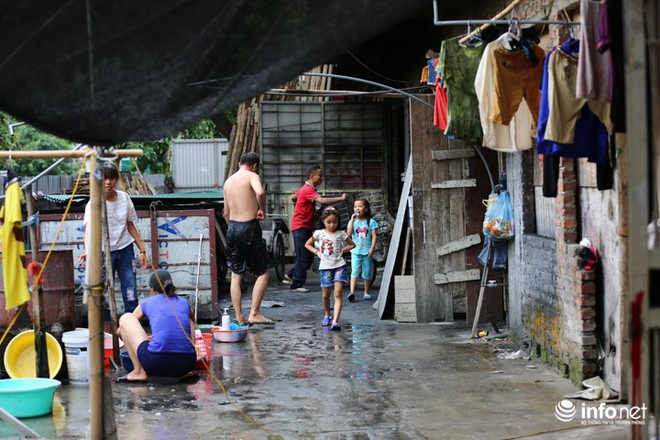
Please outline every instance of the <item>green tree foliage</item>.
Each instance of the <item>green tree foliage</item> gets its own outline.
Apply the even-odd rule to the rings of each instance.
[[[212,120],[203,120],[172,137],[152,142],[131,142],[120,144],[115,148],[122,149],[143,149],[144,156],[130,161],[130,171],[135,171],[137,167],[142,172],[170,175],[170,143],[172,139],[203,139],[220,138],[224,136],[218,132]],[[9,124],[18,122],[9,115],[0,112],[0,150],[68,150],[73,149],[75,144],[65,140],[41,131],[29,125],[23,125],[14,128],[14,134],[10,135]],[[21,176],[35,176],[53,163],[57,159],[32,159],[28,160],[12,160],[14,170]],[[80,161],[71,159],[64,162],[54,170],[52,174],[73,175],[78,171]],[[234,124],[236,119],[236,109],[226,114],[227,118]],[[8,166],[7,160],[0,160],[0,167],[5,170]]]
[[[41,131],[29,125],[23,125],[14,127],[13,135],[10,134],[9,125],[16,122],[11,116],[0,112],[0,148],[5,151],[9,150],[16,151],[55,150],[70,150],[74,148],[74,144],[65,140]],[[23,159],[21,160],[12,160],[13,169],[21,176],[34,176],[38,174],[58,159]],[[52,174],[70,175],[75,173],[79,169],[79,164],[77,160],[70,159],[65,161],[53,170]],[[7,160],[1,160],[0,165],[1,169],[7,169],[9,165]]]

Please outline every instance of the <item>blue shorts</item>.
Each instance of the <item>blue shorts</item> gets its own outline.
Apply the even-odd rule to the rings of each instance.
[[[170,377],[181,377],[194,369],[197,359],[196,353],[188,353],[152,352],[148,350],[149,340],[141,342],[137,350],[137,355],[140,363],[149,376]]]
[[[373,258],[366,255],[355,254],[351,254],[351,263],[352,267],[351,276],[353,278],[360,278],[367,280],[371,280],[373,272],[374,267]]]
[[[346,267],[345,265],[340,267],[332,269],[320,269],[320,281],[321,287],[333,287],[335,282],[347,283],[348,281]]]

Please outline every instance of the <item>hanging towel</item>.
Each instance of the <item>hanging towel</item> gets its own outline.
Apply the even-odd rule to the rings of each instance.
[[[6,190],[5,204],[0,210],[0,218],[3,222],[0,232],[0,238],[2,242],[2,268],[6,303],[5,308],[9,310],[30,300],[30,295],[28,290],[25,249],[21,224],[23,220],[21,204],[23,197],[19,182],[17,181],[8,186]]]

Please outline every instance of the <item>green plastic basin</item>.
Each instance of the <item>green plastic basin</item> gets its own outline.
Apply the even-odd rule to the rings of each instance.
[[[0,407],[15,417],[19,418],[23,418],[40,416],[51,413],[54,393],[57,387],[61,385],[60,381],[54,379],[38,378],[19,378],[17,379],[8,379],[0,380]]]

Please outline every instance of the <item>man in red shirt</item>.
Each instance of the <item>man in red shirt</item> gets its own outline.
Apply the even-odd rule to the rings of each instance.
[[[300,292],[306,292],[310,290],[304,287],[308,270],[313,260],[313,255],[305,249],[305,244],[312,235],[314,228],[314,216],[316,203],[323,205],[330,204],[346,200],[347,196],[345,193],[338,197],[321,197],[315,188],[322,182],[322,170],[319,164],[308,166],[306,172],[307,180],[291,199],[295,204],[291,227],[293,236],[296,259],[295,265],[285,276],[285,283],[291,283],[291,289]]]

